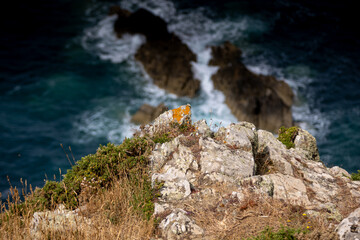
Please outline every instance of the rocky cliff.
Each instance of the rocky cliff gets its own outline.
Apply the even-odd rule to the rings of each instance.
[[[286,146],[270,132],[256,128],[254,124],[247,122],[238,122],[219,128],[217,132],[213,132],[204,120],[191,123],[191,109],[188,105],[164,112],[151,124],[145,126],[137,133],[137,137],[151,138],[160,133],[164,134],[164,141],[157,140],[157,143],[149,154],[151,185],[159,191],[154,200],[155,205],[154,214],[159,222],[156,238],[163,239],[237,239],[241,236],[252,236],[267,226],[274,223],[291,224],[296,221],[304,222],[310,228],[321,222],[323,227],[322,231],[313,228],[311,234],[299,239],[355,239],[360,237],[359,230],[360,182],[351,180],[348,171],[336,166],[328,168],[320,160],[315,138],[305,130],[297,128],[292,134],[289,140],[293,143],[293,147]],[[39,222],[47,218],[50,213],[37,213],[34,217],[33,230],[39,230]],[[181,132],[172,138],[168,138],[173,124],[181,126]],[[86,220],[81,218],[80,220],[86,224]]]

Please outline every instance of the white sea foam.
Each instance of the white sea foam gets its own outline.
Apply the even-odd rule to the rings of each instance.
[[[116,16],[107,16],[95,26],[90,28],[86,29],[82,38],[82,45],[86,50],[99,56],[103,60],[109,60],[115,63],[120,63],[129,59],[133,57],[137,50],[145,41],[145,37],[141,35],[133,35],[125,34],[121,39],[117,38],[113,28],[114,23],[116,19]]]
[[[87,143],[97,138],[104,138],[111,142],[119,144],[123,138],[127,137],[131,137],[133,133],[136,126],[130,122],[130,116],[127,109],[119,105],[117,109],[113,108],[109,108],[97,106],[96,108],[82,112],[77,118],[74,124],[76,130],[75,134],[77,142],[82,143]],[[112,114],[112,111],[118,111],[119,118],[114,117],[118,114]]]
[[[174,3],[170,1],[166,0],[124,0],[119,3],[120,7],[127,9],[131,11],[134,11],[140,8],[142,8],[146,9],[150,11],[154,14],[162,18],[167,22],[168,22],[176,15],[176,11]]]

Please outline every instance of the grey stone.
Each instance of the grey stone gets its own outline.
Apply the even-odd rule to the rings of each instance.
[[[305,156],[306,154],[307,159],[315,161],[320,161],[320,158],[316,142],[316,139],[307,131],[300,128],[299,129],[297,135],[294,141],[295,147],[297,149],[301,149],[305,151]]]
[[[340,240],[359,240],[360,238],[360,208],[358,208],[350,214],[347,218],[343,219],[337,227],[336,230],[340,238]]]
[[[163,236],[164,238],[169,240],[176,239],[183,239],[186,237],[192,239],[201,237],[204,233],[204,230],[201,228],[192,220],[187,216],[186,217],[186,213],[187,212],[182,209],[174,209],[172,213],[168,215],[165,219],[160,222],[159,228],[163,230]]]
[[[90,220],[84,217],[78,215],[78,211],[74,210],[74,211],[67,210],[63,205],[59,205],[57,209],[53,211],[35,212],[32,219],[30,226],[31,235],[33,239],[43,239],[43,233],[47,231],[56,231],[60,232],[73,231],[78,231],[82,229],[86,226],[91,224]]]

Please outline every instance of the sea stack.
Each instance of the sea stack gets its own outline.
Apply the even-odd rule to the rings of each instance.
[[[155,85],[179,96],[183,96],[194,97],[199,90],[200,86],[200,81],[194,78],[190,63],[196,61],[196,55],[189,49],[187,45],[182,42],[179,37],[172,33],[168,33],[167,23],[161,18],[153,14],[147,10],[141,8],[133,13],[118,7],[113,7],[110,12],[113,14],[116,13],[118,17],[114,25],[114,30],[119,38],[125,33],[134,34],[143,34],[146,38],[146,43],[139,48],[134,58],[143,65],[144,69],[153,80]]]
[[[277,132],[280,126],[284,126],[288,127],[293,125],[291,108],[294,94],[289,86],[283,81],[278,81],[275,77],[271,76],[257,75],[248,70],[244,64],[240,61],[241,57],[241,50],[230,42],[226,42],[221,46],[212,46],[212,58],[209,64],[220,68],[212,77],[215,88],[223,92],[226,98],[226,103],[239,121],[248,121],[253,123],[259,128],[274,132]]]

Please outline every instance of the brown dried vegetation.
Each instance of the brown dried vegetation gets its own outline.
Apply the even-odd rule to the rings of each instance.
[[[72,231],[61,232],[55,231],[50,231],[42,232],[42,239],[135,239],[149,239],[154,231],[154,223],[153,219],[147,220],[139,212],[134,210],[131,203],[134,192],[142,190],[141,186],[134,188],[125,177],[115,183],[111,188],[104,191],[99,194],[90,196],[87,204],[82,207],[79,215],[89,218],[92,224],[81,228],[79,226]],[[35,211],[33,205],[29,204],[32,194],[25,196],[25,199],[21,202],[19,192],[15,187],[11,189],[12,198],[6,203],[2,203],[0,215],[0,239],[31,239],[31,233],[30,231],[32,216]]]

